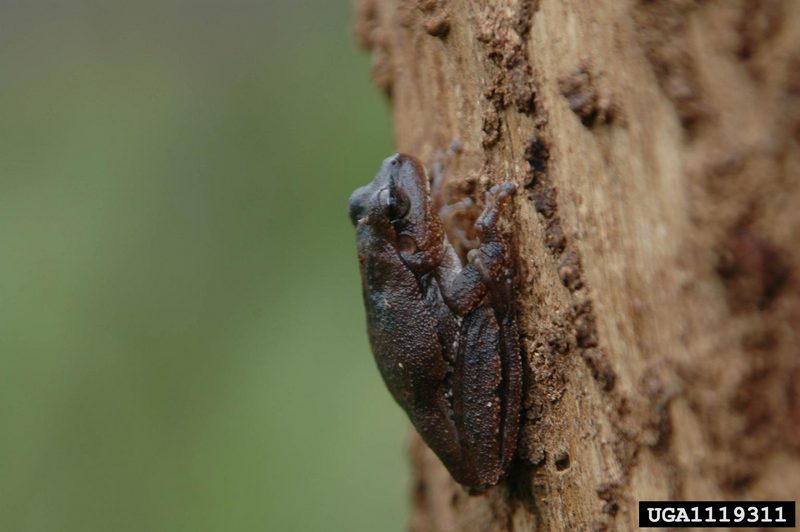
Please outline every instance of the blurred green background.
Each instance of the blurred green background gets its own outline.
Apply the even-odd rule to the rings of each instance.
[[[109,1],[26,2],[9,0],[0,3],[0,349],[0,531],[112,531],[401,530],[405,528],[407,423],[385,390],[368,351],[353,234],[345,211],[349,191],[369,180],[392,148],[387,103],[369,81],[369,58],[352,43],[350,2],[325,0]]]

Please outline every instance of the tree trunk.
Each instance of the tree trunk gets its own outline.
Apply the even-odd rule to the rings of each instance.
[[[508,482],[475,497],[453,482],[436,457],[415,437],[412,447],[414,474],[411,525],[413,530],[626,530],[636,528],[638,500],[797,499],[800,492],[800,220],[800,2],[789,0],[655,0],[586,2],[582,0],[361,0],[357,7],[356,35],[374,57],[374,81],[391,99],[398,150],[419,156],[429,166],[442,160],[450,202],[470,194],[479,202],[486,184],[510,180],[520,185],[508,229],[514,241],[519,319],[525,347],[525,396],[518,456]]]

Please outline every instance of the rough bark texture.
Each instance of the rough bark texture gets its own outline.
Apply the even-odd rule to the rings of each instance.
[[[361,0],[357,5],[356,36],[374,55],[374,81],[391,98],[398,150],[420,156],[429,166],[442,160],[451,201],[470,194],[479,202],[487,184],[510,179],[521,186],[508,229],[513,236],[518,272],[518,305],[525,346],[526,391],[519,456],[508,482],[480,496],[470,496],[451,480],[434,455],[416,438],[412,445],[414,477],[411,525],[414,530],[623,530],[635,528],[638,499],[796,499],[800,494],[800,67],[800,3],[792,0],[627,1],[541,0]],[[454,139],[461,148],[446,154]]]

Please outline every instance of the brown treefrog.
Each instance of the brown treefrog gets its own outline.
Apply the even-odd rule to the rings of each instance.
[[[430,196],[430,184],[422,163],[412,156],[396,154],[384,160],[372,183],[357,189],[349,199],[349,215],[356,229],[359,260],[370,344],[379,370],[393,397],[407,413],[415,428],[457,481],[477,491],[496,484],[505,477],[516,449],[522,388],[520,342],[511,300],[511,282],[505,241],[498,228],[498,221],[515,188],[512,184],[495,185],[487,192],[483,211],[474,224],[480,245],[469,252],[463,265],[446,235]]]

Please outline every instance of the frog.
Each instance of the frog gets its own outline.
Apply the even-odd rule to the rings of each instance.
[[[457,482],[468,488],[470,493],[480,493],[506,479],[517,447],[522,389],[522,349],[513,302],[513,279],[508,242],[498,225],[508,211],[516,187],[508,182],[491,186],[485,193],[484,206],[473,225],[477,243],[463,259],[458,256],[431,197],[431,182],[423,164],[414,156],[397,153],[385,159],[371,182],[355,190],[349,198],[349,216],[355,230],[369,342],[378,369],[392,397],[405,411],[415,429]]]

